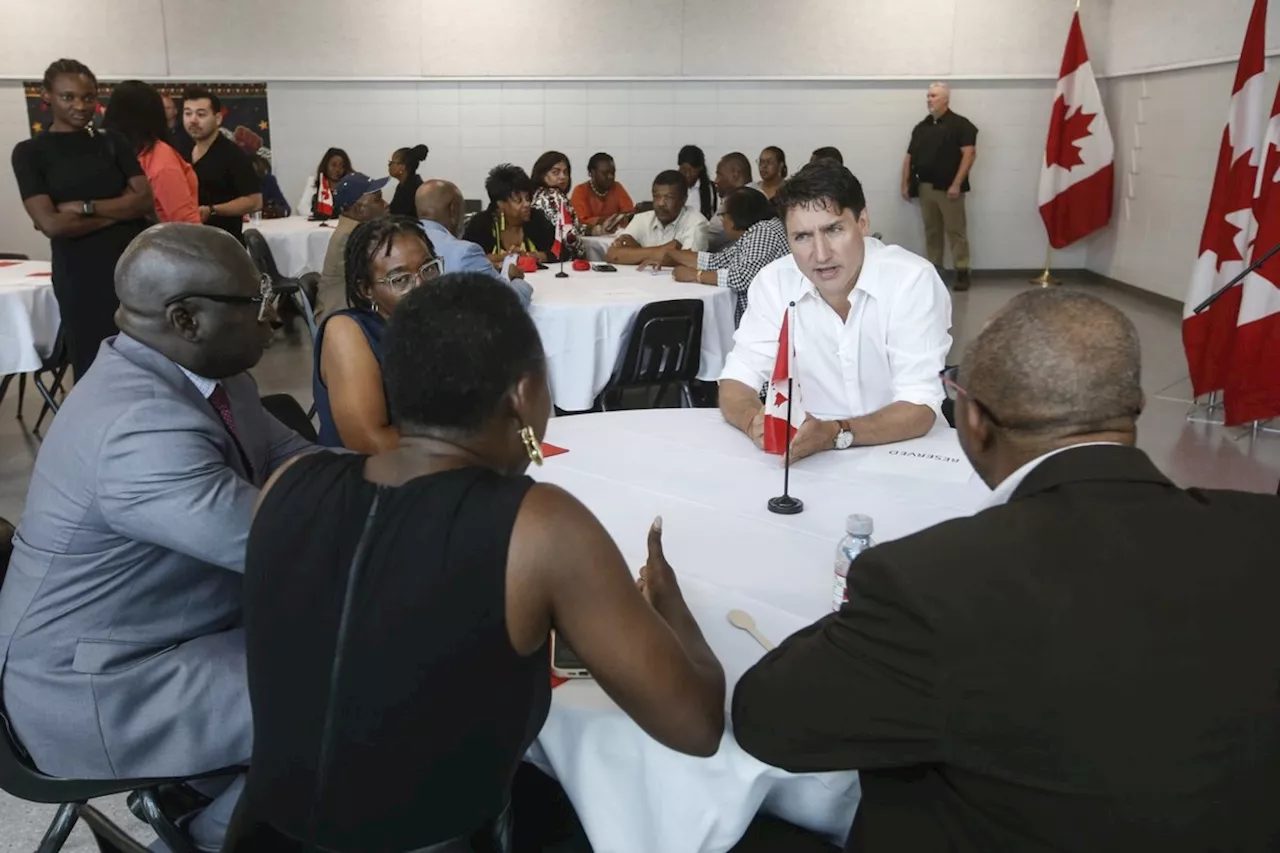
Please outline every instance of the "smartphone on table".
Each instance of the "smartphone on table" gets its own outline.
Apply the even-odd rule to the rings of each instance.
[[[559,638],[558,633],[553,631],[551,635],[552,651],[552,671],[557,677],[569,679],[579,679],[591,677],[585,665],[569,646]]]

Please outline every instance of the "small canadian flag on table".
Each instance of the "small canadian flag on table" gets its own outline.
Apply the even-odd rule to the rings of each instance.
[[[551,249],[552,254],[558,257],[562,254],[562,246],[571,227],[571,220],[568,211],[562,200],[559,205],[555,226],[555,239]]]
[[[1073,18],[1064,55],[1048,134],[1039,190],[1040,210],[1052,248],[1061,249],[1108,224],[1112,216],[1114,173],[1114,143],[1086,47],[1077,12]]]
[[[780,331],[778,351],[772,376],[767,391],[764,412],[764,449],[768,454],[783,455],[806,416],[802,405],[799,385],[795,375],[794,357],[795,353],[790,321],[794,306],[790,306],[784,314]]]

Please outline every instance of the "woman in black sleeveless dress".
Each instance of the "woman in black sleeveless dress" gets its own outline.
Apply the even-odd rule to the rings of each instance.
[[[522,475],[531,460],[536,462],[551,406],[539,333],[511,290],[485,275],[447,275],[406,295],[390,318],[384,362],[388,401],[402,436],[398,449],[373,456],[317,454],[297,460],[265,489],[248,545],[244,588],[249,687],[255,718],[255,749],[243,800],[225,849],[230,853],[311,849],[347,853],[400,853],[404,851],[506,851],[510,849],[509,789],[518,765],[546,719],[550,700],[548,634],[555,627],[621,707],[654,737],[676,750],[708,756],[717,750],[724,727],[724,673],[696,627],[661,550],[660,524],[655,523],[639,590],[617,548],[595,518],[566,492]]]

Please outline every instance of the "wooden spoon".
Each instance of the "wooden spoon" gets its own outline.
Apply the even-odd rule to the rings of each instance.
[[[735,627],[748,633],[768,652],[775,648],[774,644],[761,634],[756,625],[754,618],[748,613],[742,610],[735,609],[728,612],[728,620]]]

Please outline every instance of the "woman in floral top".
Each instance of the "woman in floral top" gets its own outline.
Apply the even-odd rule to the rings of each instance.
[[[557,151],[548,151],[539,157],[533,166],[531,178],[536,189],[532,201],[533,208],[542,212],[553,225],[559,219],[561,205],[568,212],[571,224],[565,235],[566,258],[582,257],[585,247],[580,239],[586,232],[569,198],[568,192],[571,186],[571,168],[567,156]]]

